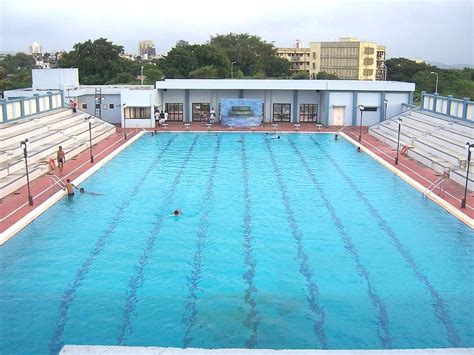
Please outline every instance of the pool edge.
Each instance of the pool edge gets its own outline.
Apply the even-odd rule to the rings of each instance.
[[[398,169],[373,152],[362,144],[360,144],[343,132],[338,133],[345,139],[349,142],[355,146],[360,147],[362,151],[369,155],[370,157],[398,176],[403,180],[422,193],[426,191],[426,187],[421,184],[414,179]],[[472,229],[474,229],[474,219],[468,216],[452,205],[440,197],[434,194],[428,194],[427,197],[462,222]]]
[[[4,232],[0,233],[0,247],[37,218],[65,196],[64,191],[58,191],[25,216],[6,229]],[[72,181],[76,186],[95,173],[107,163],[146,133],[142,130],[126,142],[118,147],[105,157]]]

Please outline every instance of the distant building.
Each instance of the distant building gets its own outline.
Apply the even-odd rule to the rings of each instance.
[[[138,47],[138,55],[142,57],[144,59],[150,59],[156,57],[156,50],[153,41],[149,40],[143,40],[145,41],[140,41]]]
[[[39,43],[35,42],[29,46],[29,53],[33,55],[36,54],[42,54],[42,47]]]
[[[277,55],[287,59],[292,63],[291,70],[295,72],[306,70],[310,71],[310,77],[314,80],[319,72],[325,72],[336,75],[338,78],[348,80],[384,80],[385,76],[385,47],[374,42],[360,41],[354,38],[340,38],[340,41],[328,42],[311,42],[309,48],[303,48],[299,40],[295,41],[295,48],[277,48]]]
[[[303,48],[303,44],[300,40],[296,40],[294,48],[277,48],[277,56],[287,59],[291,63],[290,70],[292,74],[296,72],[303,71],[309,71],[310,63],[309,65],[310,53],[310,48]]]

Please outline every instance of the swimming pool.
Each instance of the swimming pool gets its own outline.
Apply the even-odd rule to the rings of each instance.
[[[169,133],[141,138],[80,186],[100,196],[82,195],[60,201],[0,249],[0,348],[2,353],[57,353],[64,344],[86,344],[226,348],[293,348],[354,349],[474,347],[474,241],[474,232],[432,202],[421,199],[420,193],[342,139],[335,142],[332,135],[284,134],[279,140],[264,134]],[[177,218],[170,214],[177,207],[184,213]]]

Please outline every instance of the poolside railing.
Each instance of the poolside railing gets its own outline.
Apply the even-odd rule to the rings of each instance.
[[[43,113],[49,111],[59,108],[64,107],[63,98],[63,92],[53,92],[49,91],[44,95],[36,94],[30,97],[22,97],[10,99],[0,99],[0,124],[10,122],[21,119],[26,118],[39,113]]]
[[[459,99],[455,98],[451,95],[446,96],[441,96],[437,93],[433,94],[429,94],[423,91],[421,94],[421,110],[427,111],[443,115],[449,118],[454,118],[474,122],[474,101],[471,101],[470,98]]]

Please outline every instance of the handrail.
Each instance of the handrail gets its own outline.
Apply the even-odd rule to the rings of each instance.
[[[57,185],[59,186],[61,190],[62,190],[66,188],[66,185],[55,175],[51,175],[50,180],[50,190],[52,191],[52,195],[56,192],[55,187]]]
[[[422,194],[422,198],[425,197],[427,198],[430,193],[433,192],[434,189],[439,188],[440,190],[439,196],[440,194],[440,197],[442,192],[444,195],[444,190],[442,187],[446,179],[447,178],[439,177],[438,179],[433,182],[424,190]]]
[[[392,120],[393,120],[397,117],[408,112],[410,112],[415,110],[420,107],[416,106],[409,109],[398,113],[394,115],[387,118],[383,121],[376,123],[368,128],[371,128],[377,126],[384,123],[385,122]]]

